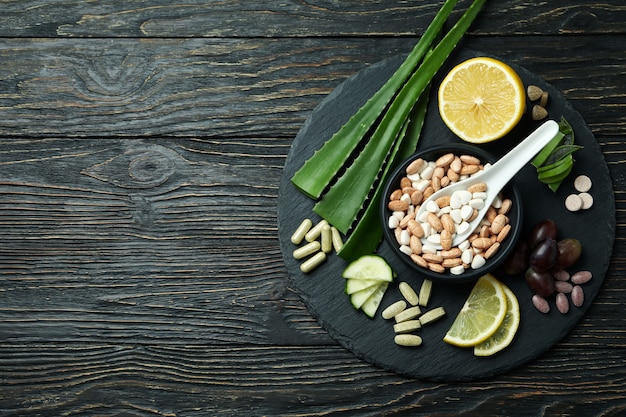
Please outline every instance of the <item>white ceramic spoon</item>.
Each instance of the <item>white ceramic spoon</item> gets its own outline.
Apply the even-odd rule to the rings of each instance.
[[[453,237],[452,246],[456,246],[465,240],[476,228],[483,218],[497,195],[516,173],[542,149],[559,131],[558,123],[552,120],[545,122],[515,147],[490,167],[468,178],[449,185],[432,194],[429,198],[422,203],[415,218],[419,218],[426,209],[429,201],[433,201],[443,196],[449,196],[457,190],[467,190],[471,185],[483,182],[487,184],[487,197],[484,201],[484,206],[480,209],[476,218],[469,223],[469,228],[462,233],[458,233]],[[430,242],[424,237],[423,242],[441,250],[441,245]]]

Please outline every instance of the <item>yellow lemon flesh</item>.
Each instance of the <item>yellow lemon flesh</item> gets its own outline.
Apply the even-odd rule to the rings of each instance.
[[[498,60],[486,57],[478,57],[464,61],[453,68],[446,76],[438,88],[438,102],[439,112],[444,122],[452,132],[465,141],[472,143],[485,143],[501,138],[511,131],[521,119],[524,113],[526,100],[523,83],[518,74],[509,66]]]
[[[490,356],[506,348],[512,341],[516,333],[520,323],[520,313],[518,300],[513,292],[506,286],[502,284],[507,300],[507,311],[504,320],[498,329],[493,335],[483,342],[474,347],[474,355],[479,356]]]
[[[447,343],[455,346],[466,347],[476,346],[491,337],[498,329],[504,320],[507,310],[507,298],[502,284],[491,274],[487,274],[478,279],[467,298],[465,303],[443,339]]]

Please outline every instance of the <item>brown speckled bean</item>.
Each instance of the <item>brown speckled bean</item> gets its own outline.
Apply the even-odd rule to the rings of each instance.
[[[553,273],[553,277],[558,281],[568,281],[570,278],[570,273],[565,270],[558,270],[554,272]]]
[[[536,309],[542,313],[546,314],[550,311],[550,307],[546,299],[540,296],[535,294],[532,298],[532,302]]]
[[[558,292],[556,296],[556,304],[558,311],[562,314],[566,314],[569,310],[569,302],[566,295],[563,293]]]
[[[592,277],[592,273],[589,271],[584,270],[586,271],[579,271],[575,273],[571,276],[571,279],[572,283],[577,284],[583,284],[589,281]]]
[[[567,294],[571,293],[573,287],[572,284],[566,281],[562,281],[556,280],[555,283],[555,288],[557,292]]]
[[[579,307],[583,305],[584,301],[584,293],[583,288],[579,285],[575,285],[572,290],[571,296],[572,300],[572,303],[577,307]]]

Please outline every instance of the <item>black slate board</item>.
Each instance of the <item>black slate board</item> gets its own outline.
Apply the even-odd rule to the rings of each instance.
[[[556,194],[538,182],[532,166],[523,168],[515,178],[524,196],[524,235],[539,220],[549,217],[558,223],[561,238],[572,237],[580,240],[584,247],[583,256],[571,270],[591,270],[594,278],[584,286],[586,300],[581,308],[571,307],[569,313],[562,315],[555,309],[553,297],[551,313],[545,315],[535,310],[530,301],[532,295],[521,276],[509,276],[498,270],[494,274],[513,290],[520,302],[521,324],[513,343],[504,351],[487,358],[474,357],[472,350],[447,345],[442,339],[465,300],[473,284],[445,285],[435,283],[428,308],[443,306],[447,312],[447,317],[416,332],[424,339],[422,346],[410,348],[394,345],[392,323],[381,318],[379,313],[373,320],[353,309],[344,290],[344,281],[341,274],[347,263],[337,256],[331,256],[324,264],[308,275],[299,271],[300,263],[291,256],[295,247],[290,241],[290,236],[304,218],[319,219],[312,211],[314,202],[296,190],[289,180],[308,158],[388,79],[405,57],[398,56],[366,68],[337,87],[311,114],[295,139],[285,165],[279,191],[278,214],[280,245],[292,284],[310,311],[335,340],[361,358],[377,366],[409,377],[437,381],[465,381],[483,378],[506,372],[530,361],[549,349],[566,335],[582,318],[602,286],[611,256],[615,234],[615,206],[612,185],[608,169],[596,140],[580,114],[561,95],[556,89],[522,67],[512,65],[526,84],[538,85],[550,94],[549,117],[558,121],[563,115],[573,127],[577,143],[585,147],[574,155],[577,161],[573,173]],[[445,126],[439,116],[436,105],[436,88],[434,88],[418,149],[440,144],[461,143]],[[397,283],[405,280],[417,290],[423,279],[409,271],[384,242],[376,251],[388,260],[398,275],[396,282],[389,287],[379,310],[400,299]],[[594,206],[589,210],[572,213],[564,208],[565,197],[573,192],[573,178],[579,174],[586,174],[593,180]],[[483,146],[488,152],[500,157],[539,125],[527,115],[507,138]],[[445,74],[453,65],[473,56],[484,55],[474,51],[460,50],[451,56],[440,74]]]

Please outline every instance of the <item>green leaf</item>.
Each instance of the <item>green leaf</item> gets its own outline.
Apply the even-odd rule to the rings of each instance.
[[[383,86],[309,159],[303,165],[292,177],[292,183],[305,194],[314,199],[318,199],[323,192],[347,163],[350,157],[365,137],[395,95],[414,71],[427,52],[438,35],[455,5],[457,0],[446,0],[418,42],[402,64]]]

